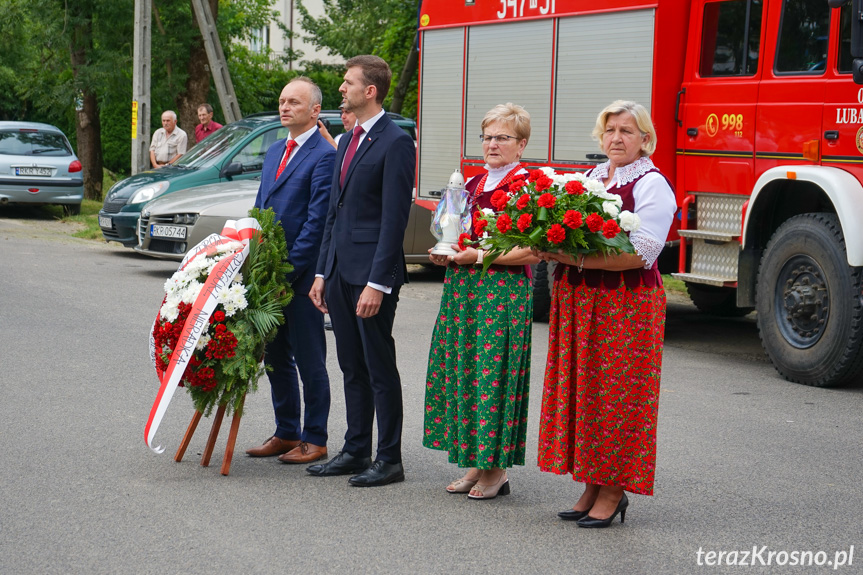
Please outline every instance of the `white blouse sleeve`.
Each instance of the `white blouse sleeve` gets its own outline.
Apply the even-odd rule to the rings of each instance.
[[[634,211],[639,217],[641,221],[640,228],[630,234],[630,240],[638,253],[645,262],[645,268],[649,269],[658,257],[665,244],[677,207],[673,191],[663,176],[655,172],[647,174],[638,181],[633,189]]]

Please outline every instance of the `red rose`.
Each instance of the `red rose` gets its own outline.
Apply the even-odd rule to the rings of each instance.
[[[524,187],[525,183],[523,176],[519,176],[518,178],[509,183],[509,187],[510,193],[515,193],[519,190]]]
[[[545,190],[550,188],[554,183],[552,179],[544,175],[538,179],[535,183],[535,188],[537,192],[541,192]]]
[[[604,223],[602,227],[602,232],[605,237],[609,239],[614,238],[621,230],[617,223],[614,220],[610,219]]]
[[[518,219],[516,224],[520,232],[524,232],[528,228],[529,228],[532,222],[532,214],[522,214]]]
[[[600,215],[595,213],[588,216],[587,215],[586,222],[589,230],[594,233],[599,231],[603,228],[604,221]]]
[[[471,241],[471,237],[469,233],[463,233],[459,235],[458,244],[461,250],[465,250],[466,246],[465,242],[467,241]]]
[[[531,198],[528,194],[524,194],[517,200],[516,207],[517,209],[522,210],[529,204]]]
[[[566,234],[565,229],[559,224],[553,224],[547,233],[547,237],[550,243],[554,244],[558,244],[562,242],[565,238]]]
[[[512,227],[512,221],[510,215],[503,213],[505,214],[501,214],[497,220],[496,225],[498,229],[501,233],[506,233],[510,231]]]
[[[567,210],[564,216],[563,220],[563,224],[573,229],[579,228],[583,223],[583,217],[581,213],[577,211],[573,210]]]
[[[530,182],[534,182],[545,175],[541,170],[530,170],[529,173],[529,180]]]
[[[546,193],[541,195],[538,199],[537,203],[539,207],[544,207],[549,209],[554,208],[556,202],[556,198],[550,193]]]
[[[502,190],[497,190],[492,196],[490,201],[493,207],[498,211],[503,210],[509,200],[507,193]]]
[[[474,233],[479,236],[483,233],[483,230],[488,226],[488,221],[484,219],[477,219],[474,224]]]
[[[565,184],[565,189],[568,194],[573,195],[579,195],[583,194],[585,190],[584,185],[580,182],[576,180],[572,180]]]

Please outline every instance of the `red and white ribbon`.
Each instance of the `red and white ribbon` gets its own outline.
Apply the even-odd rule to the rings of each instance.
[[[178,268],[183,269],[192,261],[198,257],[206,257],[214,254],[220,245],[240,241],[243,247],[231,253],[226,253],[210,273],[188,315],[166,371],[160,377],[160,388],[150,412],[145,429],[145,442],[154,451],[161,454],[164,450],[163,446],[153,447],[153,438],[191,358],[194,353],[196,345],[200,338],[208,329],[210,316],[217,305],[219,295],[230,286],[236,274],[240,271],[249,251],[249,241],[260,228],[257,220],[249,217],[235,221],[229,220],[220,234],[212,234],[189,251]],[[155,366],[155,343],[151,329],[150,342],[150,354]]]

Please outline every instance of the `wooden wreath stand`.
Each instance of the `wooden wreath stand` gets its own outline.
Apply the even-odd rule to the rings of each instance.
[[[211,458],[226,409],[225,404],[219,406],[215,415],[212,426],[201,460],[201,466],[208,467]],[[236,410],[233,417],[226,447],[220,472],[224,477],[229,474],[241,417]],[[181,462],[187,448],[202,416],[202,412],[196,411],[188,427],[174,458],[175,462]],[[245,394],[240,402],[238,411],[242,411],[245,399]]]

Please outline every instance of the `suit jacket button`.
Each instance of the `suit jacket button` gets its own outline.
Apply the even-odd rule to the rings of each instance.
[[[343,203],[341,202],[339,202],[337,207],[340,208],[344,207],[343,206]]]

